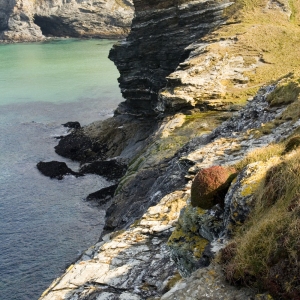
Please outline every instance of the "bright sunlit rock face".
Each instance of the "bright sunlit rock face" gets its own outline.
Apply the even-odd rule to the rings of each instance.
[[[129,33],[131,21],[133,17],[133,6],[131,1],[117,1],[113,0],[99,1],[83,1],[77,0],[67,2],[62,0],[45,0],[41,1],[21,0],[14,0],[4,1],[0,0],[0,40],[12,42],[33,41],[43,40],[46,36],[63,37],[67,36],[76,37],[118,38],[126,36]]]

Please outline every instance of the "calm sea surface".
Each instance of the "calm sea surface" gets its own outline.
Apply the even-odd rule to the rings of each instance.
[[[51,42],[27,44],[0,45],[0,299],[11,300],[36,300],[54,278],[61,274],[66,266],[77,258],[80,253],[98,240],[104,223],[104,212],[88,205],[83,199],[90,193],[110,184],[103,179],[93,175],[77,178],[68,175],[63,181],[53,180],[41,175],[36,168],[36,162],[54,160],[65,161],[73,169],[79,168],[77,163],[62,158],[55,154],[53,147],[58,143],[56,137],[67,132],[60,124],[70,121],[78,121],[83,125],[111,116],[113,110],[122,100],[117,83],[118,72],[107,56],[113,42],[102,40],[59,40]]]

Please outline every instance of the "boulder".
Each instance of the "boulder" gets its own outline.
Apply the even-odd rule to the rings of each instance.
[[[223,207],[224,205],[224,198],[232,180],[236,177],[236,170],[232,167],[228,167],[214,166],[209,168],[200,170],[196,175],[193,181],[191,189],[191,202],[192,206],[201,208],[206,209],[211,209],[214,205],[219,204]]]
[[[83,133],[81,128],[60,139],[59,144],[55,148],[55,152],[60,155],[68,158],[82,162],[87,162],[92,161],[96,159],[105,159],[105,153],[107,149],[106,145],[101,145],[94,140]]]

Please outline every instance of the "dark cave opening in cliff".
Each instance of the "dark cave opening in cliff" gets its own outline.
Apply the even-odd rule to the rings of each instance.
[[[49,37],[67,37],[65,36],[77,37],[78,33],[67,23],[62,18],[55,16],[45,16],[35,15],[34,18],[34,23],[39,26],[41,30],[43,35]]]

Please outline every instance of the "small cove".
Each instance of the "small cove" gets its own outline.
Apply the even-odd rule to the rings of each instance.
[[[53,148],[57,142],[55,137],[66,133],[66,129],[60,124],[70,121],[78,121],[83,125],[111,116],[118,103],[122,101],[117,82],[118,73],[112,62],[108,60],[107,56],[113,42],[105,40],[87,40],[83,41],[68,39],[42,43],[7,45],[0,45],[0,211],[0,284],[1,298],[8,300],[37,299],[46,287],[84,250],[99,239],[104,223],[104,212],[89,205],[84,200],[88,194],[111,184],[101,177],[90,175],[78,179],[68,175],[63,181],[51,180],[41,175],[35,167],[37,162],[54,160],[65,161],[73,170],[78,167],[77,163],[62,158],[56,155]]]

